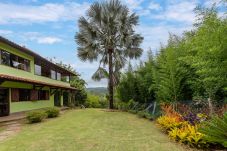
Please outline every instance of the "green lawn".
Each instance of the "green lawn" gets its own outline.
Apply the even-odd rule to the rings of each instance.
[[[168,137],[159,130],[154,123],[147,120],[138,118],[136,115],[122,112],[107,112],[97,109],[88,109],[84,110],[72,110],[65,113],[58,118],[45,121],[46,122],[31,125],[27,124],[23,126],[22,131],[1,143],[0,144],[0,151],[183,151],[188,150],[180,145],[170,141]]]
[[[4,130],[6,129],[4,127],[0,127],[0,133]],[[0,126],[1,126],[1,125],[0,124]]]

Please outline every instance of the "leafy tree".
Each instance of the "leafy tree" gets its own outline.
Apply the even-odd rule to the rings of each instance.
[[[162,49],[157,59],[158,67],[159,84],[157,90],[157,96],[158,100],[166,102],[174,102],[176,103],[184,98],[184,94],[184,89],[187,84],[188,74],[189,74],[187,69],[184,64],[180,59],[181,58],[183,49],[181,47],[181,43],[182,39],[174,35],[170,35],[170,38],[168,43],[166,47],[162,47]]]
[[[197,24],[197,30],[191,41],[191,48],[190,50],[193,55],[193,59],[191,63],[192,67],[196,69],[196,73],[198,76],[198,82],[202,84],[206,94],[205,94],[208,99],[208,103],[212,114],[213,110],[213,103],[212,103],[216,96],[217,92],[226,87],[227,69],[227,24],[226,20],[221,20],[223,19],[218,18],[216,9],[214,8],[208,9],[198,8],[198,15],[202,17],[199,18],[199,24]]]
[[[117,87],[117,95],[121,101],[126,102],[127,102],[131,99],[135,99],[134,97],[135,93],[134,92],[136,85],[135,83],[136,79],[134,75],[134,72],[130,63],[129,64],[128,69],[126,73],[121,75],[121,77],[119,85]]]
[[[204,8],[198,7],[196,8],[197,18],[197,22],[195,22],[194,27],[191,31],[187,31],[180,37],[173,34],[170,35],[168,43],[164,46],[162,45],[160,50],[154,58],[149,52],[148,56],[149,60],[144,63],[140,63],[139,67],[134,71],[128,71],[124,74],[121,77],[120,83],[118,87],[118,93],[121,99],[125,101],[132,99],[141,103],[148,102],[155,99],[156,101],[174,103],[181,101],[194,100],[198,100],[197,98],[207,101],[210,108],[210,113],[213,112],[214,103],[222,104],[227,97],[227,24],[227,20],[226,16],[218,17],[217,7],[214,4],[212,8]]]
[[[130,13],[129,9],[124,5],[121,4],[120,0],[112,0],[108,1],[105,1],[101,3],[97,2],[91,5],[87,12],[87,17],[81,17],[79,20],[79,31],[75,37],[77,44],[79,45],[78,50],[78,57],[83,61],[87,61],[87,60],[91,62],[99,60],[100,65],[99,65],[98,69],[92,79],[99,80],[108,76],[109,84],[108,82],[109,94],[109,108],[113,109],[113,95],[114,81],[119,78],[119,73],[126,63],[127,57],[131,59],[140,57],[142,53],[142,49],[139,47],[143,39],[140,35],[135,33],[134,28],[138,23],[139,17],[134,13]],[[108,71],[106,71],[106,65],[108,65]]]
[[[117,88],[118,96],[122,101],[127,102],[130,100],[133,100],[142,104],[145,103],[149,103],[153,101],[154,101],[154,90],[149,88],[151,85],[153,80],[152,73],[152,69],[151,67],[153,63],[153,58],[151,53],[148,61],[144,63],[141,63],[139,67],[136,71],[133,71],[130,63],[127,72],[121,76],[120,84],[119,84]]]
[[[61,60],[59,63],[54,63],[62,67],[71,72],[75,73],[78,76],[71,76],[70,83],[71,86],[76,88],[77,89],[75,94],[73,94],[73,102],[69,102],[72,103],[72,105],[77,105],[84,104],[87,98],[86,86],[86,82],[81,78],[80,77],[80,76],[73,67],[70,64],[66,65],[68,64],[63,64]],[[51,59],[49,60],[53,62],[53,59]],[[64,78],[66,77],[61,77]]]

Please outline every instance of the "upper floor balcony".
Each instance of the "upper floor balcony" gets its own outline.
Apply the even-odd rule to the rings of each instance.
[[[41,81],[46,83],[62,85],[66,86],[70,86],[69,81],[70,83],[70,78],[71,76],[75,76],[76,74],[69,71],[51,62],[37,54],[27,49],[9,41],[0,37],[0,73],[6,75],[19,77],[24,78],[31,80]],[[1,40],[6,41],[6,43],[1,43],[2,41]]]

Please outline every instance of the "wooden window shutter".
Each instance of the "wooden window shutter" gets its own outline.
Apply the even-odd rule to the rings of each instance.
[[[45,95],[45,100],[49,100],[49,91],[44,91],[46,92]]]
[[[31,100],[38,100],[38,90],[31,90],[31,98],[30,96]]]
[[[19,89],[12,88],[11,91],[11,101],[14,102],[18,102],[19,100]]]

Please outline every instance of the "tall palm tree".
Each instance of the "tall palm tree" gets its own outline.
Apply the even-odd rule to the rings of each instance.
[[[83,61],[91,61],[89,62],[99,61],[99,66],[97,70],[92,77],[92,78],[96,80],[100,80],[103,78],[108,78],[109,100],[109,108],[113,110],[113,92],[114,84],[116,84],[119,77],[120,70],[123,68],[126,63],[128,58],[131,59],[135,59],[140,57],[143,51],[140,47],[141,42],[142,44],[143,38],[138,34],[136,34],[134,28],[138,23],[139,17],[134,13],[130,13],[129,9],[118,0],[107,0],[109,1],[97,2],[93,3],[88,10],[85,17],[80,17],[78,22],[79,28],[79,32],[76,33],[75,39],[78,45],[78,57]],[[106,66],[109,68],[106,71]]]

